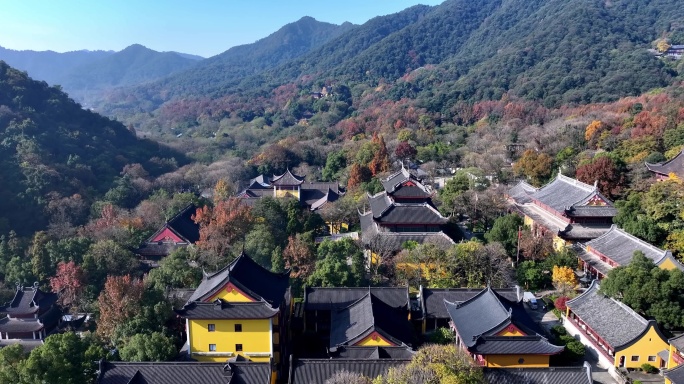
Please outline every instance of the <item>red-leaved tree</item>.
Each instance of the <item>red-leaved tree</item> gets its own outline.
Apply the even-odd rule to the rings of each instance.
[[[73,260],[67,263],[63,262],[58,263],[55,276],[50,278],[50,285],[53,291],[54,292],[58,293],[62,305],[70,306],[76,304],[77,302],[84,284],[84,274],[82,268],[74,263]]]
[[[200,240],[196,242],[197,247],[206,254],[205,262],[212,267],[217,267],[224,257],[228,256],[228,252],[233,245],[238,241],[242,241],[251,228],[254,220],[249,206],[242,204],[242,200],[238,198],[230,198],[218,202],[213,208],[206,206],[202,208],[198,208],[195,215],[193,216],[193,220],[200,225]]]
[[[593,184],[598,180],[598,188],[601,193],[610,199],[614,199],[620,195],[625,185],[625,177],[623,172],[618,168],[613,160],[606,156],[602,156],[595,159],[590,163],[578,167],[576,171],[576,178],[581,181],[588,184]]]

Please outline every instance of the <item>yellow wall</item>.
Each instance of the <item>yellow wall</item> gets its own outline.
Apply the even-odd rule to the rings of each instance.
[[[227,302],[253,302],[254,300],[248,296],[247,296],[236,289],[229,284],[228,286],[222,289],[216,294],[209,299],[208,302],[212,302],[217,299],[221,299]]]
[[[670,270],[676,269],[677,267],[671,259],[665,259],[659,266],[661,269]]]
[[[194,358],[200,361],[207,361],[222,362],[239,354],[248,359],[258,362],[268,361],[271,356],[273,344],[271,338],[271,319],[245,320],[231,320],[214,319],[210,320],[189,320],[190,344],[190,350]],[[263,353],[268,353],[268,356],[248,356],[250,352]],[[235,351],[235,344],[243,344],[243,352]],[[216,351],[210,353],[208,344],[216,344]],[[215,324],[215,332],[208,332],[208,324]],[[242,324],[242,332],[235,332],[235,324]],[[207,355],[195,355],[195,353],[202,353]]]
[[[276,198],[293,197],[299,200],[299,191],[297,190],[286,190],[276,189],[275,194]]]
[[[558,251],[562,251],[568,244],[569,243],[557,236],[554,236],[553,239],[553,243],[554,249]]]
[[[523,223],[524,221],[524,225],[531,228],[533,225],[534,221],[529,216],[525,215],[524,218]]]
[[[507,367],[511,368],[520,367],[549,367],[549,355],[489,355],[484,357],[486,363],[485,367]],[[523,364],[519,363],[519,359],[524,359]]]
[[[621,356],[625,356],[625,368],[639,368],[642,364],[647,363],[659,368],[661,359],[657,355],[657,353],[669,348],[669,344],[659,336],[654,327],[650,327],[646,334],[645,334],[635,343],[629,347],[615,353],[615,367],[619,367],[620,360]],[[656,361],[652,362],[648,362],[648,356],[656,356]],[[635,362],[631,361],[631,356],[639,356],[639,360]]]
[[[507,328],[497,334],[497,336],[525,336],[525,334],[521,333],[518,329],[514,328],[511,331]]]
[[[394,344],[388,342],[374,332],[370,335],[354,345],[358,346],[393,346]],[[376,336],[375,338],[374,340],[374,336]]]

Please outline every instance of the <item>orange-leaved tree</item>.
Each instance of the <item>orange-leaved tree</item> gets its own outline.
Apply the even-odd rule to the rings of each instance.
[[[236,198],[230,198],[217,202],[213,208],[208,206],[198,208],[192,219],[200,225],[200,240],[196,242],[197,247],[206,254],[205,263],[213,267],[218,267],[220,262],[227,256],[232,246],[239,241],[243,241],[245,236],[250,230],[254,221],[253,217],[251,213],[251,208],[243,203],[242,199]]]
[[[66,305],[73,306],[77,303],[84,284],[84,276],[83,269],[72,261],[67,263],[60,261],[57,266],[56,275],[50,278],[50,284],[52,291],[58,293],[62,305]]]
[[[97,333],[106,340],[111,340],[117,326],[134,317],[139,314],[142,309],[140,304],[143,298],[145,288],[142,280],[133,278],[129,275],[123,276],[108,276],[105,285],[104,289],[98,297],[98,304],[100,313],[100,317],[98,322]]]

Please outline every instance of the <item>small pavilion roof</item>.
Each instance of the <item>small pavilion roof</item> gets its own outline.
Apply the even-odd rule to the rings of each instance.
[[[353,345],[376,332],[389,341],[398,346],[403,345],[412,346],[415,342],[415,336],[412,325],[408,322],[407,313],[391,307],[372,295],[368,289],[368,293],[358,300],[345,308],[333,310],[331,316],[330,347],[336,347],[342,345]]]
[[[301,185],[304,181],[305,177],[293,174],[288,168],[285,173],[276,177],[275,174],[271,180],[271,185],[278,186],[297,186]]]
[[[648,243],[640,239],[613,225],[608,232],[592,240],[585,243],[585,249],[589,252],[596,253],[608,257],[619,265],[628,265],[631,261],[635,251],[641,251],[647,258],[652,260],[658,266],[668,259],[672,260],[679,270],[684,271],[684,266],[675,259],[669,251],[663,250]]]
[[[402,165],[402,168],[398,171],[384,179],[381,182],[387,194],[395,196],[399,198],[430,198],[432,194],[421,181]]]
[[[12,317],[24,315],[38,314],[41,315],[50,309],[57,302],[57,294],[40,290],[37,286],[27,287],[17,286],[13,299],[1,307],[0,308],[0,313],[6,313]]]
[[[684,151],[683,149],[682,152],[678,153],[675,157],[668,161],[661,163],[645,163],[646,168],[650,171],[661,175],[668,176],[671,172],[681,178],[684,177],[684,157],[682,154]]]
[[[589,288],[582,294],[567,302],[568,307],[576,315],[615,350],[639,337],[649,325],[648,321],[626,305],[599,292],[600,286],[597,280],[594,280]]]
[[[230,282],[257,301],[264,300],[274,307],[278,307],[284,298],[289,286],[289,270],[282,273],[275,273],[268,270],[261,266],[249,257],[243,252],[227,266],[215,273],[210,275],[205,274],[202,281],[188,301],[188,303],[195,301],[205,301],[209,299],[222,288]]]

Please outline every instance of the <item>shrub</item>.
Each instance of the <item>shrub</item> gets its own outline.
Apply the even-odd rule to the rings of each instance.
[[[567,306],[566,304],[569,299],[568,297],[563,296],[558,298],[557,298],[554,303],[555,308],[562,312],[565,312],[567,308]]]
[[[561,325],[556,325],[551,328],[551,332],[556,339],[559,339],[561,336],[566,335],[567,335],[567,330]]]
[[[445,345],[449,344],[454,341],[454,336],[451,330],[444,327],[442,327],[437,329],[430,335],[429,340],[432,343]]]
[[[648,373],[653,374],[658,372],[658,368],[648,363],[645,363],[641,365],[641,369],[645,372]]]

